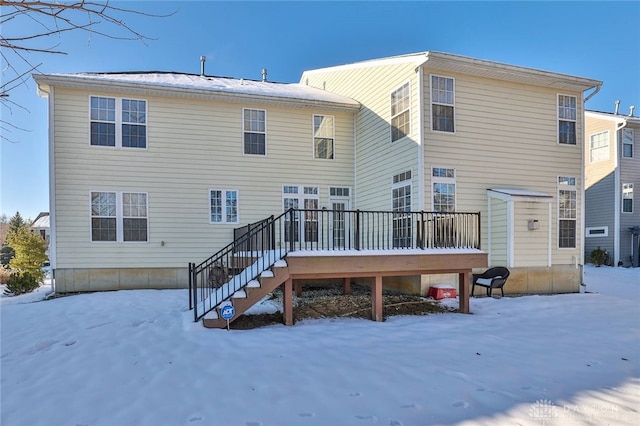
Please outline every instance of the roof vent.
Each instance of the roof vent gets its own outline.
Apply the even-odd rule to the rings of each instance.
[[[615,103],[615,109],[614,114],[617,115],[618,115],[619,108],[620,102],[620,100],[616,100]]]
[[[635,106],[631,105],[633,106],[630,106],[630,111],[629,116],[632,117],[633,117],[633,113],[634,113]]]
[[[264,68],[261,70],[262,76],[262,81],[265,82],[267,81],[267,70],[268,69]]]
[[[205,67],[206,57],[204,56],[200,56],[201,68],[200,76],[205,76]]]

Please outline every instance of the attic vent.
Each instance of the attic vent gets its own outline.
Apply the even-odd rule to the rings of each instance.
[[[200,56],[201,67],[201,71],[200,75],[203,76],[205,76],[205,67],[206,57],[204,56]]]
[[[264,68],[261,70],[262,76],[262,81],[265,82],[267,81],[267,70],[268,69]]]

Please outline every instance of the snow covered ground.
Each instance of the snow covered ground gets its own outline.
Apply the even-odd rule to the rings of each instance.
[[[356,319],[329,319],[301,321],[291,328],[279,325],[253,330],[210,330],[191,322],[186,290],[149,290],[94,293],[41,301],[49,288],[45,285],[36,294],[1,298],[1,424],[9,426],[106,425],[237,425],[241,426],[298,425],[515,425],[637,425],[640,421],[640,269],[586,267],[585,286],[581,294],[471,300],[472,315],[454,313],[411,317],[391,317],[381,323]]]

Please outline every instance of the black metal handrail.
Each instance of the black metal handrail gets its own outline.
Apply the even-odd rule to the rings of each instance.
[[[194,321],[198,320],[230,298],[236,292],[242,289],[291,251],[347,250],[434,249],[451,248],[480,249],[481,233],[480,229],[481,219],[479,212],[468,213],[460,212],[404,212],[314,209],[290,209],[276,217],[272,216],[261,221],[234,229],[234,241],[198,265],[189,263],[189,307],[194,310]]]

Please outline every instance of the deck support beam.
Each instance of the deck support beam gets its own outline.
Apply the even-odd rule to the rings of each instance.
[[[294,324],[293,315],[293,281],[290,277],[284,282],[283,301],[283,307],[284,323],[289,326]]]
[[[459,300],[459,312],[464,313],[470,313],[469,300],[469,287],[470,281],[469,277],[470,273],[466,272],[459,272],[459,295],[458,293]]]
[[[382,275],[376,275],[373,281],[372,290],[372,319],[375,321],[384,321],[383,314],[382,281]]]
[[[343,294],[346,295],[350,295],[351,293],[351,277],[346,277],[345,279],[344,277],[343,290]]]

